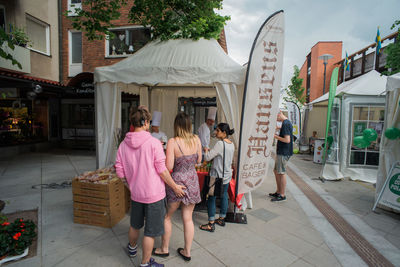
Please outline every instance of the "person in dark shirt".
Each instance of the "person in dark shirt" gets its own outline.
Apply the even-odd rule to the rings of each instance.
[[[285,176],[287,163],[293,154],[293,127],[291,123],[283,113],[280,110],[277,116],[277,121],[282,123],[280,130],[279,135],[274,134],[274,138],[277,139],[277,144],[276,157],[274,171],[277,187],[276,193],[270,193],[269,196],[272,197],[271,201],[274,202],[282,201],[286,200],[285,190],[286,188],[286,178]]]

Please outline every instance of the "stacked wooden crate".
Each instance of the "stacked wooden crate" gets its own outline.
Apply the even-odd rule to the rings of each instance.
[[[117,178],[111,180],[106,184],[99,184],[79,181],[77,178],[73,178],[72,184],[74,215],[74,223],[86,224],[104,227],[112,227],[120,221],[125,215],[127,203],[126,190],[122,180]]]

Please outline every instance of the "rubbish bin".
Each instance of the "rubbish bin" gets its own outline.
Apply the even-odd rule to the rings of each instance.
[[[316,163],[322,163],[323,153],[324,147],[323,145],[325,140],[323,139],[315,139],[314,148],[314,155],[313,162]]]

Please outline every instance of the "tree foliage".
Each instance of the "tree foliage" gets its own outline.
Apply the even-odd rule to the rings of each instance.
[[[222,0],[166,0],[162,1],[158,0],[135,0],[134,6],[130,9],[130,18],[132,22],[147,26],[151,25],[151,29],[152,39],[159,39],[163,40],[183,38],[196,40],[202,37],[206,39],[214,38],[218,39],[226,21],[231,18],[228,16],[222,16],[214,12],[215,9],[222,9]]]
[[[391,29],[397,28],[395,27],[398,26],[398,34],[395,42],[388,45],[384,50],[387,55],[386,69],[387,68],[389,69],[383,74],[390,75],[400,72],[400,40],[399,42],[400,34],[400,20],[396,20],[392,26]]]
[[[306,101],[306,97],[304,93],[305,89],[302,85],[303,79],[299,78],[299,74],[300,72],[299,68],[295,64],[294,69],[294,73],[292,78],[291,79],[291,83],[285,90],[288,96],[283,98],[286,101],[290,101],[295,103],[300,107],[304,105]]]
[[[72,21],[72,27],[77,30],[85,32],[85,36],[90,40],[103,40],[105,35],[112,37],[113,33],[108,30],[113,26],[112,21],[113,20],[119,19],[121,14],[119,10],[123,6],[127,4],[127,0],[83,0],[82,3],[82,8],[74,8],[73,7],[74,11],[68,11],[64,14]],[[69,16],[70,13],[75,13],[75,16]]]
[[[183,38],[194,39],[196,40],[202,37],[208,39],[213,38],[218,39],[226,21],[231,18],[228,16],[222,16],[213,12],[222,8],[222,0],[135,0],[129,12],[129,19],[132,23],[150,27],[151,38],[165,40]],[[74,29],[85,32],[85,36],[90,40],[103,39],[105,35],[113,36],[109,30],[113,25],[112,20],[119,19],[121,15],[120,8],[127,4],[127,0],[86,0],[82,2],[82,8],[75,8],[75,16],[67,16],[71,21]]]

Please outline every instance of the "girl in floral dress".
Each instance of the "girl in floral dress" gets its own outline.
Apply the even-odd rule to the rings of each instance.
[[[185,186],[184,193],[186,194],[182,197],[177,197],[171,188],[166,187],[167,198],[168,202],[168,210],[164,222],[165,233],[162,237],[162,243],[161,248],[153,249],[153,255],[163,257],[169,256],[169,245],[172,229],[171,218],[174,212],[181,206],[183,224],[184,228],[184,248],[178,248],[177,253],[186,261],[191,260],[191,247],[194,235],[194,226],[192,218],[193,212],[195,205],[201,201],[198,177],[195,169],[195,165],[201,162],[202,155],[200,138],[192,133],[192,125],[188,115],[184,113],[179,113],[176,117],[174,123],[174,137],[169,140],[167,144],[166,157],[166,163],[168,170],[172,171],[172,177],[176,184]]]

